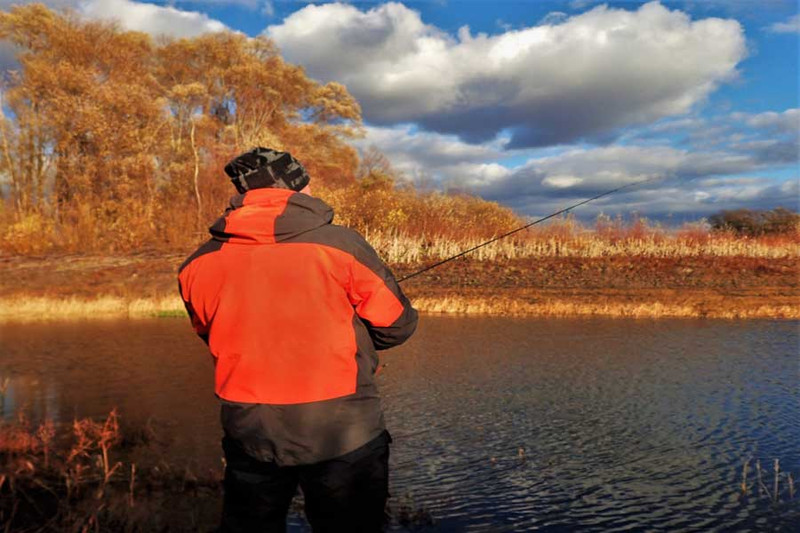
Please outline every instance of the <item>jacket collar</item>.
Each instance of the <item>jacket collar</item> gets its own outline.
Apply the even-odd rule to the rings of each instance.
[[[210,227],[212,238],[226,242],[239,243],[271,243],[283,241],[332,222],[333,218],[333,209],[320,199],[304,194],[285,189],[264,188],[251,190],[232,197],[230,203],[223,216]]]

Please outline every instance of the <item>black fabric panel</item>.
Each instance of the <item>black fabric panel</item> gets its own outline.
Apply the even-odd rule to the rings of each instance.
[[[229,205],[221,217],[220,217],[210,226],[209,230],[213,239],[223,242],[227,242],[230,238],[230,235],[225,232],[227,216],[236,209],[243,207],[245,195],[243,194],[238,194],[231,197],[229,201]]]
[[[243,194],[238,194],[231,197],[229,201],[229,206],[230,207],[226,208],[225,214],[229,213],[232,210],[242,207],[244,204],[245,193],[241,193]]]
[[[373,377],[378,367],[379,361],[374,345],[371,334],[366,325],[354,311],[353,316],[353,327],[355,335],[357,347],[356,360],[358,369],[357,380],[357,386],[359,391],[364,391],[370,394],[377,394],[377,389]]]
[[[226,436],[239,444],[248,455],[261,461],[269,462],[273,461],[280,466],[310,464],[341,456],[358,448],[379,436],[386,429],[378,395],[360,391],[353,395],[324,401],[285,405],[237,403],[222,400],[221,420]]]
[[[390,269],[386,266],[368,242],[357,232],[345,227],[329,224],[282,241],[288,243],[312,243],[324,245],[339,249],[353,256],[358,261],[372,271],[383,280],[385,284],[403,305],[403,311],[396,321],[388,327],[375,327],[366,320],[362,320],[369,332],[376,349],[383,350],[399,345],[409,338],[415,331],[418,320],[418,314],[402,291]]]
[[[200,256],[220,250],[225,241],[212,238],[202,245],[182,263],[178,270],[179,273],[183,271],[191,262]]]
[[[404,306],[403,311],[396,321],[391,325],[387,327],[376,327],[364,321],[367,327],[376,350],[385,350],[399,345],[406,341],[415,332],[418,322],[418,313],[410,304],[407,300],[401,300]]]
[[[379,276],[398,299],[403,294],[392,273],[384,264],[374,250],[359,233],[346,227],[329,224],[280,241],[287,243],[307,243],[320,244],[341,250],[355,257],[355,259]]]
[[[275,219],[274,232],[276,242],[286,242],[310,231],[330,224],[333,219],[333,209],[320,199],[301,193],[297,193],[289,196],[284,212]]]

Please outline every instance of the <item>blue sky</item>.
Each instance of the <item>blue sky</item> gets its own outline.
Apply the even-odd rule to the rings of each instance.
[[[72,6],[89,18],[117,18],[127,28],[182,37],[229,28],[253,36],[264,34],[275,40],[287,60],[301,65],[317,80],[343,82],[362,104],[367,133],[357,146],[380,148],[406,177],[448,189],[467,190],[510,206],[525,215],[542,215],[605,189],[648,178],[656,180],[582,210],[583,215],[636,213],[655,219],[683,222],[729,208],[798,208],[798,131],[800,127],[798,56],[800,25],[796,0],[710,0],[646,2],[433,0],[422,2],[311,3],[291,0],[178,0],[146,3],[129,0],[52,0],[51,5]]]

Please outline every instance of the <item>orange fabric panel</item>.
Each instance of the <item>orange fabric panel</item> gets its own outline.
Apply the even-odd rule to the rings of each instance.
[[[287,200],[295,191],[276,189],[257,189],[247,193],[244,198],[243,207],[230,212],[226,218],[225,232],[234,235],[229,242],[255,242],[267,244],[275,242],[274,226],[276,217],[280,216],[285,211]],[[243,239],[240,235],[247,235],[247,239]]]
[[[390,290],[383,279],[370,269],[357,261],[353,261],[350,301],[359,316],[367,320],[375,327],[388,327],[398,319],[403,311],[403,304]]]
[[[353,326],[353,310],[347,292],[352,256],[337,249],[309,243],[285,243],[266,246],[224,244],[220,251],[196,259],[181,275],[192,288],[187,296],[202,322],[210,325],[210,349],[216,360],[216,393],[226,400],[247,403],[291,404],[325,400],[352,394],[356,391],[357,372],[355,332]],[[202,269],[191,268],[201,261]]]
[[[196,259],[180,272],[179,279],[182,297],[187,307],[187,311],[191,311],[191,319],[193,327],[198,334],[208,334],[210,321],[213,316],[214,300],[203,296],[217,292],[219,283],[216,283],[217,287],[213,287],[214,277],[207,272],[203,272],[204,283],[198,283],[197,279],[198,265],[207,260],[204,256]],[[219,272],[214,263],[203,264],[203,268],[214,268],[214,272]]]

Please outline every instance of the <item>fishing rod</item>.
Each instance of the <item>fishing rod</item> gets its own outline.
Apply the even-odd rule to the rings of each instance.
[[[639,185],[659,178],[661,177],[652,177],[650,178],[627,184],[602,193],[541,218],[470,248],[450,257],[435,263],[422,269],[402,277],[397,281],[400,283],[424,273],[490,244],[531,227],[542,222],[598,199],[612,194],[627,188]]]

